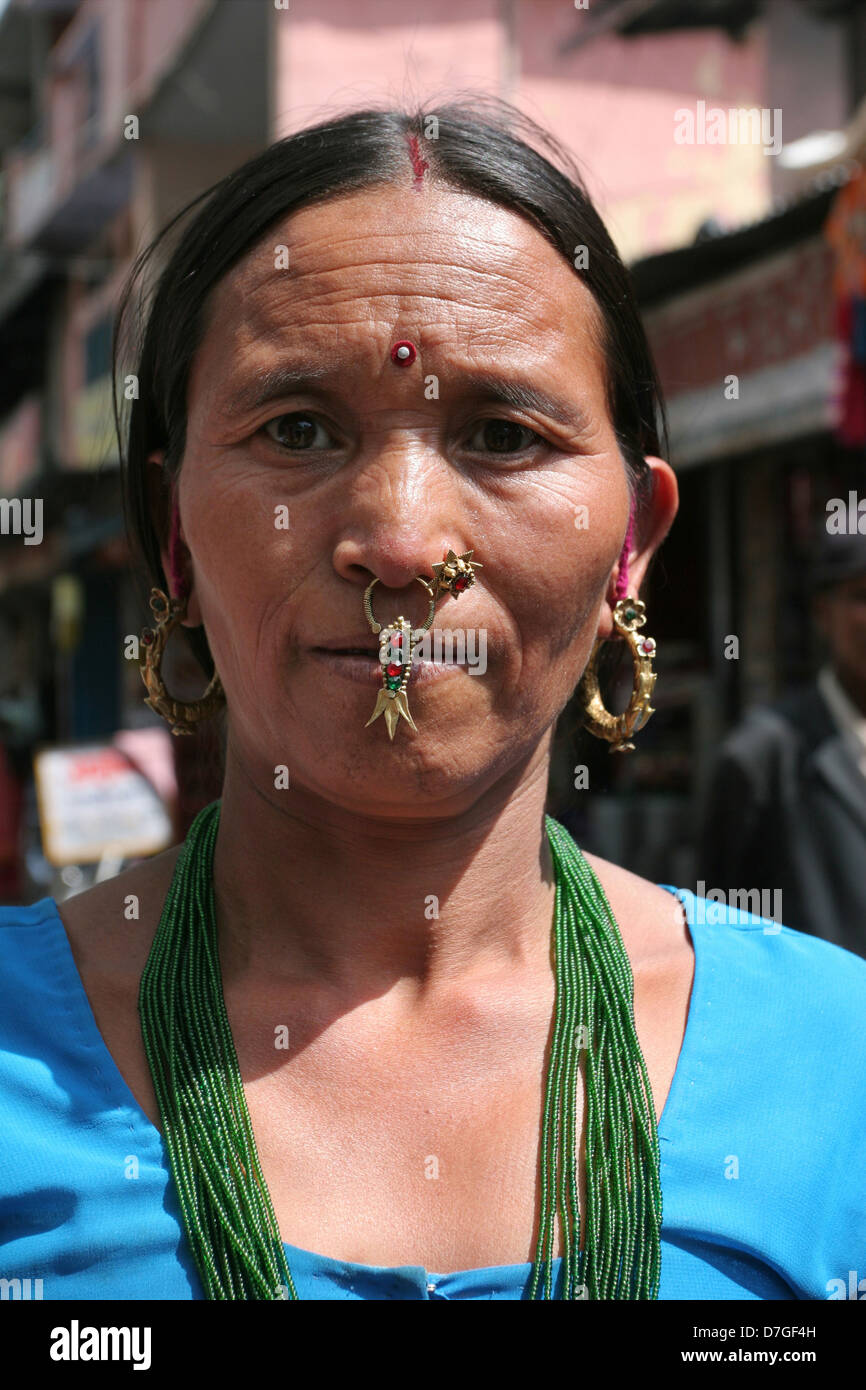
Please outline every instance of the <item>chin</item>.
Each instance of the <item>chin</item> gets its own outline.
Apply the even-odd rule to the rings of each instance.
[[[479,750],[477,761],[456,752],[453,732],[444,737],[429,729],[425,732],[398,727],[393,742],[389,740],[382,717],[373,726],[360,729],[351,749],[337,752],[333,732],[327,737],[327,754],[309,765],[309,776],[300,762],[294,772],[290,767],[290,787],[301,799],[307,795],[373,819],[401,821],[458,814],[477,799],[488,763]]]

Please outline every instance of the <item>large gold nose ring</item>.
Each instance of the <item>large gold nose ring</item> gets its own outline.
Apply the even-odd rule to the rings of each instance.
[[[389,736],[393,740],[400,718],[405,718],[413,729],[417,729],[409,709],[406,687],[412,672],[412,664],[416,646],[432,625],[436,601],[441,593],[450,593],[455,599],[475,582],[474,569],[482,567],[479,562],[471,563],[472,549],[459,556],[449,547],[443,560],[432,565],[433,579],[414,576],[428,593],[430,602],[427,618],[422,627],[415,630],[402,614],[385,628],[376,620],[372,607],[372,590],[381,580],[374,578],[364,592],[364,610],[372,631],[380,637],[379,657],[382,680],[375,707],[367,726],[384,713]]]
[[[369,623],[374,634],[379,634],[382,628],[381,624],[376,620],[372,610],[372,601],[371,597],[374,586],[380,582],[378,577],[372,580],[365,590],[364,599],[364,609]],[[430,598],[428,616],[420,632],[426,632],[432,624],[436,599],[436,591],[431,586],[429,581],[420,576],[415,576],[416,580],[424,586]],[[395,621],[399,623],[403,621],[402,616]]]

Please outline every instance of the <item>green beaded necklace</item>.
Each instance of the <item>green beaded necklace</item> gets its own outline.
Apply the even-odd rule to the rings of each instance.
[[[632,971],[620,934],[601,884],[565,828],[548,815],[544,818],[554,863],[556,888],[552,949],[556,981],[553,1039],[546,1083],[541,1146],[541,1215],[529,1297],[552,1298],[554,1220],[558,1212],[563,1230],[562,1299],[657,1299],[660,1270],[661,1195],[657,1128],[649,1079],[634,1027]],[[178,860],[140,985],[139,1008],[144,1045],[156,1093],[184,1226],[208,1299],[298,1299],[260,1165],[222,991],[211,871],[221,803],[215,800],[195,817]],[[585,1058],[586,1243],[581,1251],[575,1133],[576,1085],[581,1055]]]

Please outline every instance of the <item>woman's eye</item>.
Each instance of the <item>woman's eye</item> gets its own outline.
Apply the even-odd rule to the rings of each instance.
[[[267,422],[262,428],[271,440],[289,452],[299,452],[317,448],[333,448],[333,440],[324,427],[314,416],[304,412],[296,412],[279,416]]]
[[[489,452],[507,454],[519,452],[544,441],[536,432],[521,424],[505,419],[492,418],[482,422],[476,429],[468,441],[468,446],[472,452]]]

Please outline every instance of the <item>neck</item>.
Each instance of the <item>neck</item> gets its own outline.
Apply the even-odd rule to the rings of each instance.
[[[553,867],[543,819],[547,797],[550,733],[525,761],[463,809],[426,818],[386,819],[351,812],[300,787],[263,794],[264,777],[253,778],[229,741],[219,829],[214,854],[214,887],[223,977],[248,984],[277,982],[319,984],[347,995],[395,988],[414,999],[434,995],[437,986],[531,964],[548,971],[555,894]]]

